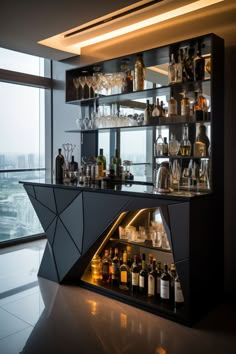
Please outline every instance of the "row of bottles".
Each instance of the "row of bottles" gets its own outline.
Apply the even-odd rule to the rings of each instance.
[[[184,304],[184,299],[180,282],[174,263],[173,262],[169,268],[168,264],[164,264],[163,269],[161,262],[157,261],[150,253],[149,258],[149,263],[146,262],[146,256],[143,252],[142,259],[139,254],[131,255],[131,246],[126,246],[128,247],[122,251],[122,256],[119,256],[119,248],[114,248],[114,255],[112,247],[110,250],[106,249],[102,258],[101,259],[97,253],[93,258],[91,262],[91,267],[93,280],[113,286],[131,294],[155,299],[155,300],[169,305],[176,308],[181,308]]]
[[[172,52],[170,56],[170,60],[168,68],[168,72],[169,84],[185,82],[193,81],[204,80],[205,76],[205,60],[203,56],[202,58],[201,51],[201,46],[202,45],[198,44],[198,48],[195,55],[195,50],[193,47],[185,48],[180,48],[177,53]],[[210,67],[208,64],[208,72],[210,75]]]
[[[162,137],[160,132],[154,144],[154,152],[155,156],[178,156],[176,155],[185,156],[189,156],[193,155],[195,157],[207,157],[209,154],[209,150],[210,142],[208,137],[206,133],[206,127],[204,124],[200,124],[198,134],[194,143],[193,148],[189,139],[188,126],[184,124],[183,131],[183,135],[180,143],[176,138],[174,134],[171,134],[171,138],[168,144],[166,137]]]

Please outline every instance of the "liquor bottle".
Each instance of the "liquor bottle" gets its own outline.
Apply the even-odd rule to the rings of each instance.
[[[128,93],[133,92],[133,76],[132,76],[130,68],[127,68],[127,69],[124,75],[125,75],[124,78],[122,88],[122,93]]]
[[[200,87],[198,94],[198,105],[200,109],[204,112],[207,112],[208,111],[207,102],[206,98],[204,97],[202,93],[202,89]]]
[[[143,61],[143,57],[142,53],[138,53],[136,59],[134,69],[134,89],[135,91],[142,90],[144,89],[145,71],[145,66]]]
[[[148,278],[148,273],[145,258],[145,254],[143,254],[142,259],[142,269],[140,270],[139,277],[139,293],[145,295],[147,294]]]
[[[200,142],[205,144],[205,152],[204,156],[208,156],[209,155],[209,151],[210,141],[206,133],[206,126],[204,124],[200,124],[199,128],[199,132],[196,138],[196,141]]]
[[[112,285],[118,286],[119,284],[120,271],[119,270],[120,264],[118,254],[118,248],[115,248],[115,254],[113,258],[112,259],[112,268],[111,281]]]
[[[154,110],[153,108],[152,115],[153,117],[157,117],[161,116],[161,107],[159,103],[159,98],[156,99],[156,104],[154,106]]]
[[[102,281],[106,283],[110,283],[110,272],[111,260],[109,256],[109,251],[110,250],[106,249],[104,255],[104,257],[102,259]]]
[[[189,126],[185,125],[183,131],[183,136],[181,141],[180,142],[180,152],[181,156],[191,156],[191,151],[192,147],[188,137],[188,127]]]
[[[65,161],[64,157],[61,152],[62,149],[60,147],[58,150],[58,155],[56,156],[55,163],[55,172],[56,182],[61,183],[63,182],[63,168]]]
[[[139,271],[140,273],[139,267],[137,263],[137,257],[138,256],[134,255],[134,261],[131,267],[131,288],[133,293],[137,293],[138,292],[139,284]]]
[[[193,113],[196,121],[199,122],[197,121],[202,121],[203,119],[203,111],[199,105],[198,96],[198,91],[195,91],[195,100],[193,106]]]
[[[106,169],[106,159],[104,155],[103,154],[103,149],[101,148],[100,147],[99,154],[97,157],[96,162],[96,177],[99,178],[103,177],[104,176],[104,172]]]
[[[185,69],[187,80],[188,81],[193,81],[194,79],[194,49],[193,47],[189,47],[188,52],[187,59],[186,57],[185,64]]]
[[[190,101],[189,97],[186,96],[186,92],[184,90],[183,97],[181,100],[181,116],[190,116]]]
[[[168,265],[166,264],[164,264],[164,270],[161,276],[160,285],[160,294],[161,302],[169,304],[170,302],[170,298],[171,290],[170,292],[171,282],[171,277],[169,273],[168,272]]]
[[[168,101],[168,117],[172,117],[177,116],[177,102],[173,96],[173,94],[171,94],[171,96],[169,100]]]
[[[121,265],[120,266],[120,281],[119,288],[123,290],[128,291],[130,288],[130,270],[127,264],[127,252],[128,251],[124,250],[123,255],[123,260]]]
[[[176,274],[176,276],[174,284],[174,295],[175,309],[179,309],[183,307],[184,305],[184,298],[180,281],[178,274]]]
[[[159,134],[156,140],[155,145],[155,156],[161,156],[163,155],[164,143],[163,139],[161,134]]]
[[[168,146],[167,137],[164,137],[163,140],[164,140],[163,145],[163,156],[168,156]]]
[[[174,82],[182,82],[183,80],[183,68],[182,63],[181,52],[179,49],[178,55],[178,59],[176,65],[176,81]]]
[[[176,267],[174,263],[171,263],[171,264],[170,268],[169,273],[171,277],[171,288],[170,297],[171,303],[174,303],[174,295],[175,283],[176,273],[177,275],[176,271]]]
[[[170,60],[168,67],[168,78],[169,84],[171,84],[176,82],[176,65],[174,55],[174,53],[171,53]]]
[[[194,79],[195,81],[202,80],[204,79],[204,75],[205,61],[203,57],[201,55],[201,47],[199,43],[198,47],[197,54],[195,58],[194,59]]]
[[[171,138],[169,142],[169,155],[172,156],[177,156],[179,152],[180,147],[180,143],[179,142],[176,138],[174,134],[172,132],[171,137]]]
[[[78,161],[77,163],[74,159],[74,157],[72,154],[71,158],[71,162],[69,164],[69,170],[72,171],[77,171],[78,169]]]
[[[146,106],[144,112],[144,124],[147,125],[151,123],[152,111],[151,106],[149,102],[149,100],[146,101]]]
[[[156,264],[156,260],[154,257],[152,265],[152,270],[149,272],[148,277],[148,295],[149,297],[153,297],[156,296],[157,292],[157,275]]]
[[[186,47],[183,51],[183,49],[180,49],[180,53],[182,65],[182,80],[183,82],[187,82],[188,81],[186,69],[187,54],[188,52]]]
[[[157,262],[157,288],[156,293],[158,298],[160,298],[160,282],[162,273],[161,262],[159,262],[161,261]]]

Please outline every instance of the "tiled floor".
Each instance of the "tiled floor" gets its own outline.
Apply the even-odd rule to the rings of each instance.
[[[209,354],[236,353],[236,310],[231,306],[221,305],[193,328],[189,328],[121,303],[103,296],[75,286],[62,286],[47,280],[37,277],[37,272],[42,256],[45,245],[45,240],[13,247],[8,249],[0,250],[0,354],[26,353],[39,354],[85,354],[89,353],[100,354]]]

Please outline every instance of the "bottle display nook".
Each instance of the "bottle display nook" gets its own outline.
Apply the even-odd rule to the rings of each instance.
[[[177,272],[178,265],[175,265],[170,243],[170,231],[163,218],[161,208],[146,208],[120,214],[115,225],[109,230],[102,244],[92,258],[82,278],[82,281],[91,285],[112,291],[116,291],[129,297],[137,299],[142,302],[149,302],[152,306],[156,306],[167,310],[174,313],[184,311],[184,297],[181,285],[181,280]]]

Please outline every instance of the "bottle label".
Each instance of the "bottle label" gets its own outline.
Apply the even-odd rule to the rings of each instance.
[[[127,283],[127,271],[121,271],[120,275],[120,279],[122,283]]]
[[[161,278],[160,286],[161,284],[160,293],[161,298],[166,299],[170,299],[170,295],[169,286],[170,285],[169,281],[163,280]]]
[[[145,288],[145,278],[143,276],[139,276],[139,287],[141,288]]]
[[[153,295],[154,297],[155,293],[155,280],[153,276],[149,274],[148,279],[148,293],[149,295]]]
[[[118,263],[113,263],[112,266],[112,279],[117,279],[119,274],[119,268]]]
[[[134,286],[138,286],[139,284],[139,273],[133,273],[132,271],[132,285]]]
[[[184,299],[180,283],[179,282],[175,282],[175,302],[179,303],[183,303],[184,301]]]
[[[168,114],[171,115],[177,115],[177,113],[176,104],[174,103],[169,103],[168,108]]]

